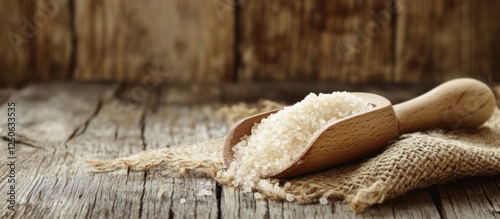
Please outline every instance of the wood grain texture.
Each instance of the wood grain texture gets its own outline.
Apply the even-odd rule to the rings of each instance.
[[[381,81],[393,81],[393,35],[394,29],[391,25],[393,21],[391,1],[386,0],[366,1],[271,1],[260,1],[246,1],[242,3],[239,16],[238,43],[238,51],[241,57],[238,66],[238,76],[242,81],[287,80],[334,80],[346,82]]]
[[[0,59],[0,86],[11,86],[20,84],[29,79],[26,73],[32,70],[33,60],[30,52],[34,45],[33,41],[28,40],[25,38],[34,36],[32,30],[23,28],[23,22],[29,21],[30,16],[34,10],[32,1],[2,1],[2,6],[0,9],[0,14],[2,14],[0,29],[0,36],[3,38],[0,41],[0,50],[2,54],[2,59]]]
[[[439,212],[434,203],[428,189],[424,190],[420,190],[412,191],[398,198],[389,201],[383,204],[374,206],[368,209],[364,212],[362,214],[364,218],[437,218],[441,218]],[[346,212],[350,212],[348,208]],[[355,216],[359,217],[358,215]]]
[[[74,75],[76,79],[83,80],[143,81],[145,76],[154,70],[163,74],[167,81],[216,81],[231,80],[233,76],[234,16],[214,6],[214,1],[169,1],[151,0],[138,2],[134,1],[93,1],[75,1],[75,9],[77,50],[76,69]],[[221,4],[227,4],[225,0]]]
[[[162,83],[171,82],[267,81],[336,81],[353,83],[370,82],[407,82],[411,83],[440,82],[459,77],[477,78],[490,84],[500,81],[500,64],[495,60],[500,54],[500,44],[497,39],[500,32],[500,25],[495,19],[500,10],[500,4],[496,1],[450,0],[435,2],[403,0],[347,1],[311,1],[291,2],[283,0],[268,2],[262,0],[250,1],[217,0],[203,1],[162,0],[132,1],[112,0],[108,1],[40,0],[6,1],[0,10],[2,17],[0,24],[0,51],[3,55],[0,61],[0,86],[20,86],[33,81],[59,80],[108,81],[129,81],[140,83],[153,77]]]
[[[70,79],[74,62],[73,57],[74,49],[73,39],[74,35],[73,24],[73,19],[72,0],[33,0],[35,5],[35,10],[33,16],[33,22],[38,32],[34,38],[34,49],[30,52],[34,58],[34,69],[26,74],[31,80],[37,81],[44,80],[57,81]]]
[[[500,176],[495,176],[493,177],[481,177],[465,179],[450,183],[445,186],[439,186],[438,190],[441,201],[441,210],[443,215],[447,218],[469,218],[473,217],[478,218],[500,218],[500,192],[499,188],[500,184]]]
[[[95,193],[91,194],[87,193],[91,191],[89,185],[91,180],[88,174],[81,170],[80,155],[85,155],[85,151],[94,149],[86,146],[74,147],[68,142],[75,134],[77,130],[84,131],[87,127],[87,123],[98,107],[101,96],[109,93],[111,87],[107,86],[93,85],[82,86],[77,84],[47,84],[29,86],[11,96],[10,100],[16,103],[16,137],[17,141],[16,152],[16,167],[17,205],[15,214],[3,208],[0,212],[2,218],[12,217],[21,218],[54,217],[54,215],[65,217],[75,217],[81,214],[86,214],[95,198],[81,198],[85,197],[95,197]],[[7,166],[3,164],[0,168],[2,178],[5,179],[7,174]],[[5,188],[7,180],[0,181],[0,187]],[[5,129],[1,129],[0,135],[5,137]],[[1,193],[0,198],[5,199],[7,193]],[[6,103],[0,109],[6,113]],[[3,119],[0,127],[7,127]],[[89,89],[82,93],[82,89]],[[63,204],[62,206],[55,203]]]
[[[225,186],[222,190],[221,204],[222,218],[441,218],[437,210],[428,191],[424,190],[411,192],[406,195],[383,204],[374,206],[361,213],[356,213],[344,202],[336,200],[331,200],[327,205],[317,204],[301,204],[258,199],[254,199],[252,193],[244,193],[238,189]]]
[[[0,61],[0,85],[18,86],[30,81],[51,80],[64,80],[70,78],[73,46],[72,44],[71,13],[69,0],[30,0],[28,1],[5,1],[5,5],[0,10],[4,10],[2,13],[2,24],[0,28],[0,35],[3,37],[0,43],[0,51],[2,51],[3,57]]]
[[[481,79],[489,83],[500,80],[500,64],[495,60],[500,54],[500,44],[497,39],[500,32],[500,24],[496,22],[500,8],[500,4],[495,1],[475,1],[471,0],[457,1],[452,0],[442,1],[420,1],[398,0],[401,9],[397,20],[396,47],[396,81],[416,82],[441,81],[459,77],[471,77]]]
[[[398,119],[399,134],[403,134],[425,130],[433,128],[440,128],[449,130],[464,129],[475,129],[488,120],[492,115],[496,107],[496,99],[490,87],[483,83],[477,80],[466,78],[461,78],[448,81],[436,87],[430,91],[420,96],[400,104],[394,105],[394,109]]]
[[[41,84],[32,84],[12,94],[9,101],[16,103],[16,113],[19,117],[16,122],[19,127],[17,134],[17,140],[27,143],[32,143],[37,145],[44,144],[54,144],[63,143],[73,135],[76,128],[84,124],[86,118],[91,116],[99,99],[101,92],[105,92],[107,86],[96,84],[89,85],[80,83],[65,84],[57,83],[43,83]],[[6,127],[6,119],[0,122],[0,127]],[[5,129],[1,129],[0,135],[5,135]],[[6,113],[6,105],[4,104],[1,109]]]

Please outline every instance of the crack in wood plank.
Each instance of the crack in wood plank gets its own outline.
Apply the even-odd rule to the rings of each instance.
[[[438,211],[439,215],[440,218],[443,219],[447,217],[444,215],[442,201],[440,197],[436,187],[434,186],[431,187],[426,190],[430,192],[429,193],[435,206],[437,211]]]
[[[102,107],[103,101],[101,100],[99,100],[95,109],[91,116],[88,117],[84,123],[80,126],[78,126],[68,138],[66,141],[67,142],[74,138],[83,134],[84,134],[87,129],[88,125],[93,118],[98,114]]]
[[[500,210],[500,192],[498,189],[498,185],[500,181],[500,176],[493,176],[491,177],[471,177],[456,181],[451,182],[445,185],[438,186],[437,189],[443,203],[443,215],[447,218],[465,218],[471,217],[486,218],[500,218],[500,216],[496,213],[499,208]]]
[[[144,197],[146,193],[145,190],[146,192],[146,184],[148,172],[146,171],[144,171],[144,175],[143,180],[144,180],[143,184],[143,188],[140,200],[140,206],[139,210],[138,214],[139,213],[138,217],[141,218],[142,218],[142,215],[144,203]]]

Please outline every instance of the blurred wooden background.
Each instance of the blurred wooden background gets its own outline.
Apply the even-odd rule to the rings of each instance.
[[[241,0],[145,0],[141,1],[123,0],[0,0],[0,53],[0,86],[19,86],[31,81],[61,80],[106,81],[126,81],[139,82],[155,77],[162,82],[286,81],[334,81],[350,83],[409,83],[438,82],[458,77],[466,76],[489,81],[500,81],[500,1],[450,0],[437,1],[427,0],[339,0],[335,1],[319,0],[289,1]]]

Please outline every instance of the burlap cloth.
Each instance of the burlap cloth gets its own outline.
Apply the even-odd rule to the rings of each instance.
[[[291,186],[284,189],[289,193],[294,194],[296,201],[303,203],[317,202],[320,197],[345,199],[355,211],[361,211],[367,207],[399,196],[409,191],[467,176],[500,174],[500,111],[496,108],[493,117],[477,130],[467,131],[462,130],[452,131],[433,130],[403,135],[383,152],[372,158],[361,162],[336,168],[310,175],[280,181],[280,183],[291,182]],[[143,171],[153,168],[166,168],[189,176],[191,171],[201,172],[216,179],[220,184],[230,186],[226,179],[217,177],[217,172],[223,168],[222,149],[223,139],[215,139],[206,142],[145,152],[129,157],[108,161],[87,160],[89,164],[99,171],[111,171],[124,168]],[[260,192],[267,198],[280,200],[284,198],[283,194],[279,194],[257,187],[256,190]]]

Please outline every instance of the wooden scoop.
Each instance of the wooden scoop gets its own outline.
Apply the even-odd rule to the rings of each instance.
[[[362,113],[337,120],[327,125],[316,135],[312,139],[298,158],[293,161],[290,165],[274,173],[262,176],[264,178],[285,178],[313,172],[356,161],[379,152],[400,135],[431,128],[458,129],[464,128],[471,129],[478,127],[491,117],[496,104],[493,93],[488,86],[477,80],[464,78],[449,81],[418,97],[403,103],[393,106],[390,101],[381,96],[369,93],[351,93],[362,98],[374,106],[371,110]],[[262,119],[279,110],[278,109],[245,118],[235,125],[226,137],[223,156],[227,167],[233,160],[232,147],[240,141],[243,136],[251,134],[251,129],[255,123],[259,123]]]

